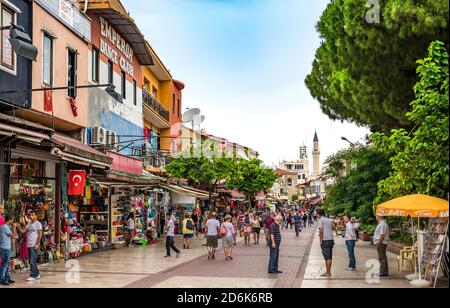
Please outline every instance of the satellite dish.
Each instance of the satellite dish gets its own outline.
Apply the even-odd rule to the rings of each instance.
[[[192,108],[194,109],[190,109],[183,114],[182,121],[185,122],[192,122],[194,118],[194,116],[196,116],[200,115],[201,112],[200,109],[196,108]]]
[[[202,124],[205,120],[207,118],[203,115],[194,115],[193,118],[194,125],[198,125]]]

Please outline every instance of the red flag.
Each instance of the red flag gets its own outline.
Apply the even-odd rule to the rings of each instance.
[[[70,97],[70,104],[73,114],[74,117],[77,117],[78,116],[76,102],[74,98],[72,97]]]
[[[69,186],[68,189],[68,194],[69,196],[80,195],[84,195],[85,189],[86,177],[86,173],[85,169],[80,171],[70,171],[68,175],[68,182]]]
[[[150,138],[150,131],[152,131],[148,128],[144,128],[144,133],[145,141],[148,142],[149,142]]]
[[[44,93],[44,111],[47,112],[52,112],[53,108],[52,97],[52,91],[50,90],[45,90]]]

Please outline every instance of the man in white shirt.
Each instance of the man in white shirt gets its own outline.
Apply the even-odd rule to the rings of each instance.
[[[335,230],[335,225],[332,220],[325,217],[324,211],[321,208],[318,212],[320,218],[318,224],[320,238],[320,242],[323,256],[325,260],[326,269],[326,273],[322,274],[322,278],[323,277],[331,278],[331,271],[333,254],[334,242],[334,237],[333,230]]]
[[[347,216],[344,216],[344,221],[346,230],[345,233],[345,239],[348,253],[349,261],[349,265],[347,269],[345,270],[352,271],[356,271],[356,261],[355,254],[356,238],[356,234],[355,229],[353,224],[350,220],[349,216],[345,215]]]
[[[175,224],[172,218],[170,213],[167,213],[166,216],[166,254],[165,258],[170,258],[171,256],[171,249],[175,251],[177,259],[178,258],[179,258],[181,254],[181,252],[175,247],[174,242],[175,228]]]
[[[208,240],[206,245],[208,250],[208,260],[213,259],[214,261],[215,257],[215,253],[218,246],[218,239],[220,228],[220,224],[218,220],[217,219],[217,212],[212,212],[210,220],[209,218],[206,224],[207,232],[206,239]]]
[[[389,239],[389,227],[383,217],[377,215],[378,224],[374,235],[373,242],[377,249],[380,266],[380,277],[387,277],[389,274],[388,260],[386,252],[387,246]]]

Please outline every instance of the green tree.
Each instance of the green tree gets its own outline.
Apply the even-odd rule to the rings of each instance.
[[[299,196],[296,194],[295,194],[291,197],[291,201],[295,202],[299,200]]]
[[[385,200],[414,193],[422,193],[447,199],[449,180],[449,70],[448,53],[443,42],[435,41],[428,47],[428,57],[417,62],[420,66],[416,69],[421,80],[414,86],[415,100],[411,103],[412,111],[406,114],[407,118],[416,126],[409,132],[404,129],[397,129],[392,131],[390,136],[382,133],[373,134],[372,138],[378,149],[390,156],[393,170],[389,177],[379,182],[378,197],[375,206]]]
[[[210,194],[210,201],[212,205],[212,195],[216,190],[219,181],[226,179],[230,171],[230,167],[232,164],[232,159],[227,158],[223,155],[219,155],[211,158],[201,157],[191,157],[180,155],[179,157],[172,159],[166,167],[166,169],[172,177],[187,180],[198,187],[201,184],[206,185]]]
[[[256,159],[250,160],[239,158],[232,161],[232,167],[227,178],[227,187],[230,189],[234,189],[245,194],[248,199],[253,203],[257,194],[262,191],[266,191],[273,186],[277,178],[271,169],[266,168],[262,165],[262,161]]]
[[[370,224],[374,222],[375,218],[373,208],[373,200],[377,196],[378,182],[389,175],[390,165],[388,156],[378,151],[372,146],[358,146],[350,149],[341,151],[330,157],[326,160],[325,174],[335,180],[334,184],[327,186],[327,196],[324,202],[324,207],[330,214],[337,215],[342,215],[346,214],[361,218],[363,224]]]
[[[368,125],[374,131],[388,132],[393,129],[402,127],[412,129],[411,119],[404,116],[410,109],[410,103],[414,98],[413,86],[416,82],[416,60],[424,57],[427,46],[434,40],[442,40],[448,48],[449,42],[449,0],[388,0],[380,1],[380,7],[366,7],[367,0],[335,0],[330,2],[320,19],[317,29],[321,36],[322,43],[316,54],[311,73],[307,77],[305,82],[313,97],[318,100],[324,113],[334,120],[347,120],[362,125]],[[379,23],[373,20],[366,21],[366,17],[376,16],[379,8]]]

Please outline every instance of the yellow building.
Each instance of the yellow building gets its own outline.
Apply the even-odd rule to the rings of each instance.
[[[144,124],[146,139],[144,154],[144,162],[147,168],[153,171],[158,171],[153,168],[164,168],[172,146],[172,141],[178,136],[171,131],[173,126],[181,122],[182,96],[181,92],[184,88],[184,84],[174,79],[149,43],[148,48],[151,50],[155,65],[143,67],[143,110]]]

